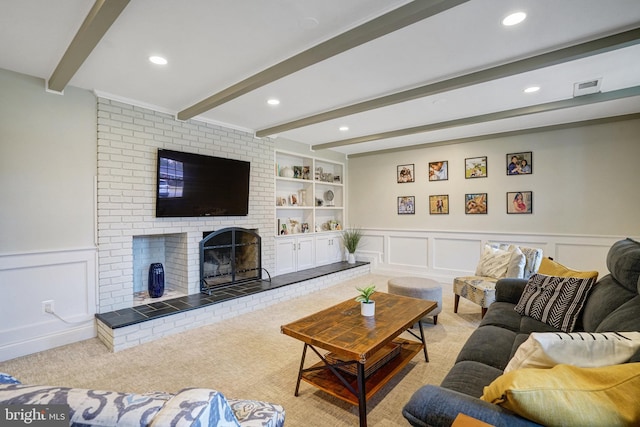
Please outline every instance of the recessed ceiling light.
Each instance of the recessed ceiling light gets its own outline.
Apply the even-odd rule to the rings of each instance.
[[[520,23],[525,20],[526,16],[526,13],[522,12],[516,12],[509,15],[503,19],[502,24],[506,26],[512,26]]]
[[[271,98],[267,100],[267,103],[272,106],[275,106],[280,104],[280,100],[275,98]]]
[[[536,92],[540,90],[540,87],[538,86],[531,86],[524,89],[525,94],[526,93],[532,93]]]
[[[340,125],[339,130],[345,132],[349,130],[349,127],[347,126],[343,126],[345,125],[341,126]]]
[[[166,58],[158,56],[150,56],[149,59],[149,61],[155,64],[160,65],[166,65],[168,62]]]

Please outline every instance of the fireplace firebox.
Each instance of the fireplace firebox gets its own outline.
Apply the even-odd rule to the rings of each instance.
[[[205,236],[200,243],[200,288],[202,293],[209,294],[215,289],[222,287],[255,280],[260,280],[262,276],[261,259],[261,237],[253,230],[237,227],[229,227],[211,233]]]

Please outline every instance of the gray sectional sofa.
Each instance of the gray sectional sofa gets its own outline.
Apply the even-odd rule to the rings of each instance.
[[[453,366],[439,386],[427,385],[417,390],[403,409],[403,414],[412,426],[450,426],[460,412],[492,425],[510,427],[539,425],[500,406],[481,400],[483,389],[500,376],[519,346],[534,332],[552,332],[558,329],[527,316],[521,315],[514,309],[519,300],[528,281],[521,279],[501,279],[496,286],[496,302],[491,304],[479,327],[472,334],[460,352]],[[629,238],[616,242],[610,249],[607,256],[607,267],[610,273],[600,278],[590,291],[576,323],[574,331],[601,332],[617,332],[640,331],[640,243]],[[640,362],[640,349],[631,358],[628,362]]]

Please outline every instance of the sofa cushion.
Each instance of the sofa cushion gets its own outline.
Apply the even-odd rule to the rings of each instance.
[[[638,295],[637,293],[627,289],[614,279],[612,275],[608,274],[600,279],[593,288],[588,299],[585,303],[582,315],[580,320],[585,331],[604,331],[598,327],[605,318],[627,302]],[[613,324],[614,329],[605,329],[608,330],[620,330]],[[625,329],[628,330],[640,330],[638,329]]]
[[[580,271],[569,268],[547,257],[542,259],[538,273],[547,275],[551,276],[568,277],[588,278],[592,278],[597,279],[599,272],[597,271]]]
[[[508,363],[513,343],[517,333],[500,327],[488,325],[477,328],[470,336],[458,355],[455,363],[463,361],[475,361],[493,367],[502,371]]]
[[[631,299],[614,311],[601,322],[595,332],[620,331],[640,331],[640,296],[636,296],[635,298]]]
[[[504,302],[499,302],[497,301],[491,304],[484,317],[482,318],[479,326],[487,326],[489,325],[501,327],[515,332],[519,331],[521,315],[514,310],[515,304]]]
[[[640,293],[640,242],[629,238],[616,242],[609,251],[607,257],[607,267],[613,278],[626,288],[637,293]]]
[[[285,415],[285,409],[280,405],[274,404],[262,401],[226,399],[242,427],[276,427],[284,425]]]
[[[541,321],[566,332],[573,331],[574,326],[590,290],[595,282],[594,278],[588,279],[582,279],[571,277],[566,278],[539,274],[534,274],[529,280],[521,298],[515,308],[518,313]]]
[[[640,362],[596,368],[581,368],[563,364],[547,369],[521,369],[502,375],[485,388],[482,400],[498,404],[526,418],[545,425],[586,426],[636,426],[640,424],[640,407],[637,403],[638,391],[640,387]]]
[[[502,370],[486,365],[476,361],[462,361],[455,364],[446,375],[441,384],[442,387],[462,393],[477,398],[481,396],[485,385],[489,384],[502,374]]]
[[[214,425],[222,427],[240,427],[231,408],[228,404],[223,394],[214,390],[193,388],[191,389],[183,389],[169,400],[153,420],[151,427],[157,427],[179,425],[194,425],[193,420],[197,421],[197,426]]]
[[[619,332],[597,333],[581,332],[571,333],[556,332],[552,333],[532,333],[529,337],[518,349],[505,368],[504,374],[516,369],[531,368],[549,368],[559,364],[569,364],[581,367],[597,367],[613,365],[627,362],[630,358],[640,347],[640,332]]]

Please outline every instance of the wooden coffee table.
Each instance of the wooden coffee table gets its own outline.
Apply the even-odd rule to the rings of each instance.
[[[359,303],[351,299],[281,327],[281,332],[305,343],[303,350],[295,392],[297,397],[301,379],[306,382],[344,401],[359,406],[360,426],[367,426],[366,402],[411,361],[416,354],[423,350],[425,359],[428,363],[428,356],[422,324],[418,321],[436,307],[436,302],[390,294],[376,291],[373,298],[376,303],[376,311],[373,317],[361,317]],[[397,344],[401,347],[399,354],[372,371],[367,362],[384,360],[384,352]],[[319,362],[310,367],[305,368],[306,354],[308,347],[320,358]],[[397,337],[406,330],[420,341],[409,340]],[[408,329],[417,322],[419,324],[420,336]],[[346,372],[356,364],[355,375]],[[320,353],[318,348],[329,351],[330,355]]]

